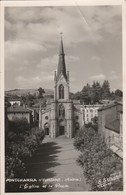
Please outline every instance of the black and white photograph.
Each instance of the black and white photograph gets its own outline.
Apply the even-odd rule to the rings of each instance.
[[[69,192],[124,191],[123,179],[123,110],[123,40],[122,5],[78,5],[59,5],[31,6],[27,6],[5,6],[4,9],[4,113],[4,179],[3,184],[5,193],[12,193],[59,192]]]

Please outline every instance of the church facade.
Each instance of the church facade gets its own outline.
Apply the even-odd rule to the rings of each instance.
[[[55,70],[54,77],[54,99],[46,103],[46,109],[42,110],[40,107],[39,114],[39,126],[45,130],[46,134],[47,135],[48,135],[52,138],[54,138],[61,135],[65,135],[66,137],[70,138],[74,137],[80,127],[82,127],[84,123],[84,118],[83,113],[80,108],[80,102],[78,101],[72,101],[70,98],[69,76],[69,72],[67,70],[66,72],[65,56],[62,38],[61,37],[61,41],[59,55],[58,68],[56,72]]]

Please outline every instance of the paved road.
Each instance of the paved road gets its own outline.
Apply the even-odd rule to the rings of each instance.
[[[43,143],[39,149],[31,160],[29,166],[30,174],[29,172],[29,177],[38,178],[36,179],[44,178],[44,183],[49,185],[51,189],[51,191],[57,191],[61,192],[70,191],[86,191],[90,190],[90,189],[89,185],[87,185],[81,169],[79,165],[77,165],[76,160],[79,154],[74,148],[73,143],[73,139],[69,139],[64,137],[59,137],[55,139],[50,138],[46,137],[43,141]]]

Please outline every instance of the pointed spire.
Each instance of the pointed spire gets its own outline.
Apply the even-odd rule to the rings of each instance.
[[[60,46],[59,59],[58,66],[57,79],[58,79],[61,74],[62,72],[62,74],[65,78],[66,79],[67,79],[66,72],[65,58],[65,55],[63,46],[62,33],[61,34],[61,42]]]

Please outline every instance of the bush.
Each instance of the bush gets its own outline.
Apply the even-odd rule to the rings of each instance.
[[[11,157],[7,155],[6,154],[5,163],[5,168],[6,166],[5,173],[5,179],[21,178],[25,178],[25,177],[27,173],[27,171],[24,163],[17,157],[13,157],[13,156]],[[16,191],[19,190],[19,184],[17,183],[6,182],[5,189],[6,192]]]
[[[96,124],[92,124],[91,128],[92,127],[96,132],[98,129],[98,125]]]
[[[17,157],[11,156],[13,157],[7,156],[6,157],[5,161],[6,163],[6,170],[5,174],[6,178],[15,178],[13,177],[18,178],[24,178],[27,172],[26,169],[25,164]]]
[[[78,150],[83,151],[84,149],[85,148],[86,148],[93,138],[93,137],[95,133],[95,132],[90,126],[89,130],[88,128],[85,128],[80,130],[75,138],[74,143],[75,148]],[[93,130],[90,130],[91,129]]]
[[[77,149],[81,151],[81,153],[77,161],[82,168],[87,181],[91,186],[92,191],[104,191],[117,190],[121,190],[123,189],[122,168],[122,163],[121,159],[112,152],[106,145],[104,141],[101,136],[97,134],[95,130],[93,128],[89,128],[79,132],[77,137],[75,138],[74,145]],[[107,179],[111,177],[113,177],[112,174],[120,174],[121,176],[120,178],[114,181],[109,182],[109,185]],[[99,183],[101,182],[101,186]]]
[[[85,124],[86,129],[87,128],[90,128],[92,124],[90,121],[89,123]]]
[[[14,121],[9,121],[10,126],[9,127],[8,133],[6,137],[7,141],[6,154],[5,162],[6,172],[6,179],[9,178],[20,178],[25,177],[25,176],[27,172],[25,162],[26,164],[27,158],[28,158],[32,156],[35,151],[39,146],[44,138],[45,134],[43,130],[38,128],[32,128],[30,131],[27,121],[23,119],[19,119],[18,121],[17,119]],[[11,186],[12,188],[12,185],[8,186],[7,184],[6,188],[8,188]]]
[[[23,133],[23,134],[29,131],[30,130],[30,126],[26,118],[20,118],[22,119],[17,118],[13,118],[15,119],[11,121],[8,121],[8,125],[9,131],[13,132],[17,134],[19,134]]]
[[[92,117],[92,121],[94,124],[98,124],[98,117],[96,115],[93,119]]]

